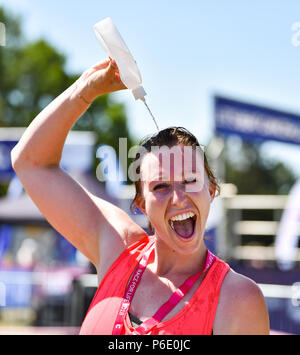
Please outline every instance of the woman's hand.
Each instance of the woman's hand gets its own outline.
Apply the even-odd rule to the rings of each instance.
[[[84,72],[76,82],[77,87],[76,94],[80,94],[84,99],[86,101],[90,103],[99,96],[105,94],[120,90],[126,89],[126,86],[122,83],[117,65],[115,61],[111,58],[110,58],[102,62],[98,63]]]

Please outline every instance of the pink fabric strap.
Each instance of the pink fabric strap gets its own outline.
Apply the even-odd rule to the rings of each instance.
[[[207,254],[205,268],[200,272],[188,278],[171,296],[167,302],[163,304],[155,314],[144,322],[132,332],[132,334],[139,335],[143,335],[149,333],[157,324],[161,322],[166,315],[175,307],[186,294],[201,274],[205,273],[212,265],[216,258],[208,249]],[[117,316],[113,330],[113,335],[119,335],[122,333],[124,321],[130,307],[135,292],[148,263],[150,256],[154,249],[154,242],[144,255],[138,267],[134,273],[126,290]]]
[[[153,242],[143,256],[128,285],[126,289],[125,294],[122,300],[116,319],[113,330],[112,335],[121,335],[125,318],[129,310],[131,302],[135,293],[137,287],[145,270],[149,260],[151,254],[154,249],[155,244]]]

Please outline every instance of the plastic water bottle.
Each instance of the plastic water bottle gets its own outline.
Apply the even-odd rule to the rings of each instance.
[[[119,69],[121,79],[125,86],[129,89],[131,89],[135,99],[142,99],[145,97],[146,93],[144,89],[141,84],[142,80],[140,72],[136,63],[126,44],[120,34],[118,30],[110,18],[107,18],[94,25],[94,30],[97,37],[107,54],[116,61]]]
[[[157,130],[159,130],[158,126],[154,117],[146,102],[145,97],[147,95],[142,85],[142,80],[140,72],[136,62],[118,30],[110,18],[108,17],[94,25],[94,31],[100,43],[107,54],[116,61],[119,71],[121,80],[128,89],[132,90],[133,95],[136,100],[141,99],[147,108],[156,126]]]

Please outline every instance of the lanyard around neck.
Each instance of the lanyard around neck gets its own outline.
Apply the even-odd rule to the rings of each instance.
[[[132,334],[139,335],[143,335],[149,333],[151,329],[161,322],[164,317],[176,306],[194,284],[201,274],[205,273],[212,265],[216,258],[208,249],[207,254],[205,268],[200,272],[188,278],[172,295],[167,302],[163,304],[155,314],[144,322],[132,332]],[[155,245],[154,242],[145,253],[142,258],[127,287],[118,312],[113,330],[112,335],[121,335],[125,318],[129,310],[131,302],[134,296],[135,292],[148,263],[150,256],[154,249]]]

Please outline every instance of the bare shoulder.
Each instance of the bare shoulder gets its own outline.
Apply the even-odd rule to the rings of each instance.
[[[94,202],[105,219],[107,223],[107,234],[111,235],[112,233],[121,236],[122,244],[126,248],[135,242],[140,240],[145,237],[145,231],[136,223],[133,220],[126,212],[119,207],[107,201],[93,195],[92,198]],[[111,240],[111,236],[106,237]]]
[[[252,280],[242,275],[237,273],[230,269],[223,281],[220,294],[219,302],[214,322],[214,334],[242,334],[246,335],[257,334],[265,335],[269,334],[269,317],[264,297],[258,285]]]

